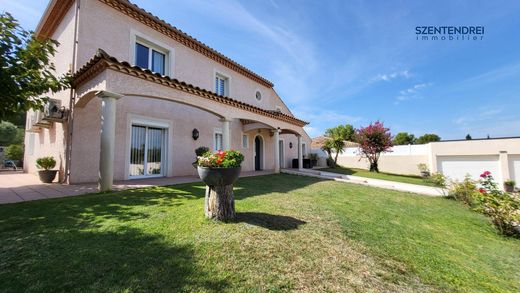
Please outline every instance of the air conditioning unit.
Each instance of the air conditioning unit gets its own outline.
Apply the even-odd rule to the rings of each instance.
[[[30,117],[29,123],[29,127],[28,131],[34,132],[38,132],[41,128],[49,128],[52,126],[52,122],[44,120],[44,116],[42,112],[38,110],[34,110],[36,111],[33,111]]]
[[[65,107],[61,105],[61,101],[56,99],[50,99],[46,105],[44,107],[43,113],[43,117],[42,119],[46,121],[53,122],[63,123],[67,118],[68,112],[65,108]]]

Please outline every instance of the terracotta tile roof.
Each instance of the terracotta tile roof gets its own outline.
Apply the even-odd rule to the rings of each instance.
[[[273,83],[233,60],[200,41],[145,10],[127,0],[97,0],[103,3],[169,37],[211,59],[269,88],[274,87]],[[51,0],[43,17],[37,28],[36,33],[37,37],[50,37],[53,33],[73,3],[73,0]]]
[[[311,148],[316,149],[318,149],[322,147],[329,138],[325,136],[317,136],[319,137],[312,138],[311,147]],[[345,147],[358,147],[359,145],[358,143],[350,141],[344,141],[345,145]]]
[[[166,86],[221,103],[241,109],[302,127],[309,123],[277,111],[266,110],[234,99],[228,97],[217,95],[217,94],[179,80],[158,74],[146,69],[137,66],[133,66],[127,62],[118,60],[99,48],[97,54],[91,59],[73,75],[73,87],[76,88],[88,81],[104,70],[109,69],[113,70],[152,82]]]
[[[273,87],[273,83],[248,69],[246,67],[231,59],[202,42],[191,36],[174,26],[161,19],[149,12],[126,0],[98,0],[103,3],[104,3],[113,8],[158,31],[211,59],[218,62],[231,69],[263,85],[271,88]]]

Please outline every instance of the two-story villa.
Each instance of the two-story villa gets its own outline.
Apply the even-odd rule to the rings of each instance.
[[[36,30],[38,36],[57,40],[60,44],[54,61],[58,74],[72,72],[74,77],[72,89],[55,94],[50,113],[28,113],[25,158],[26,172],[36,172],[35,161],[38,157],[53,156],[57,159],[60,172],[60,180],[75,183],[100,181],[109,188],[113,179],[117,180],[163,176],[180,176],[196,174],[191,164],[195,159],[194,150],[200,146],[207,146],[214,150],[230,148],[240,150],[245,156],[243,171],[274,170],[292,166],[292,159],[299,158],[299,167],[310,146],[310,139],[302,127],[308,123],[295,117],[276,93],[271,82],[169,24],[125,0],[51,0]],[[63,108],[58,118],[51,112]]]

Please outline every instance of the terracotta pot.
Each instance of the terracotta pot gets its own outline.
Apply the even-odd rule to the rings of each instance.
[[[58,171],[59,170],[40,170],[42,171],[38,171],[39,177],[42,183],[52,183],[55,178]]]
[[[230,185],[234,183],[238,178],[241,171],[241,167],[229,168],[216,168],[204,167],[198,166],[197,168],[198,174],[201,179],[206,185],[211,186],[219,186]]]

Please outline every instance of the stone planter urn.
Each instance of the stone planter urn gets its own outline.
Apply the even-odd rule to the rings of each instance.
[[[58,171],[59,170],[40,170],[42,171],[38,171],[39,179],[44,183],[52,183],[54,180]]]
[[[227,221],[235,219],[236,214],[235,211],[233,185],[239,177],[241,171],[241,167],[229,168],[218,168],[197,166],[198,174],[202,181],[207,185],[205,195],[205,216],[210,219],[214,219],[222,221]]]

